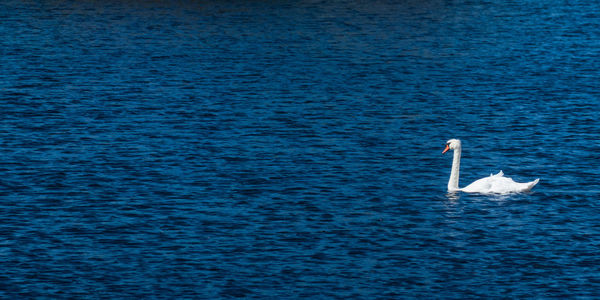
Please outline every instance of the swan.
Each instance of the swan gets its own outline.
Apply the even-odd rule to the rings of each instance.
[[[515,193],[529,191],[539,182],[539,178],[533,181],[524,183],[519,183],[514,181],[510,178],[502,176],[505,174],[501,171],[496,174],[490,174],[490,176],[477,180],[463,188],[458,188],[461,151],[461,141],[457,138],[448,140],[442,153],[443,154],[450,150],[454,150],[453,160],[450,177],[448,183],[448,191],[453,192],[460,191],[469,193],[498,194]]]

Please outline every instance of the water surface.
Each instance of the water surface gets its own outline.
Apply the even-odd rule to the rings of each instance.
[[[494,1],[238,1],[122,2],[5,1],[0,6],[0,64],[3,70],[0,80],[0,238],[1,296],[9,298],[236,298],[358,298],[597,297],[600,286],[599,129],[600,7],[595,1],[524,1],[517,3]],[[517,181],[541,180],[532,193],[496,196],[445,193],[452,157],[440,153],[449,138],[463,139],[461,186],[500,170]]]

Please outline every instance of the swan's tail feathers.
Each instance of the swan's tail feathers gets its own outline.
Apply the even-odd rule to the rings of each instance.
[[[538,184],[539,180],[539,178],[538,178],[533,181],[528,183],[527,189],[526,189],[527,191],[531,190],[534,186]]]

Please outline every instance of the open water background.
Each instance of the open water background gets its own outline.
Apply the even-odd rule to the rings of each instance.
[[[0,4],[0,296],[8,298],[286,298],[355,298],[600,297],[600,2],[584,0],[506,1],[415,1],[8,1]],[[542,180],[532,193],[500,196],[445,194],[452,157],[440,153],[449,138],[463,139],[461,186],[500,170],[517,181]]]

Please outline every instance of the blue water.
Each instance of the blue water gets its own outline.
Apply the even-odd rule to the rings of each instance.
[[[588,0],[504,1],[440,1],[28,1],[7,0],[0,7],[0,298],[195,298],[340,299],[540,297],[600,297],[600,3]],[[452,157],[440,153],[449,138],[463,139],[461,186],[500,170],[517,181],[541,180],[531,193],[496,196],[445,193]]]

